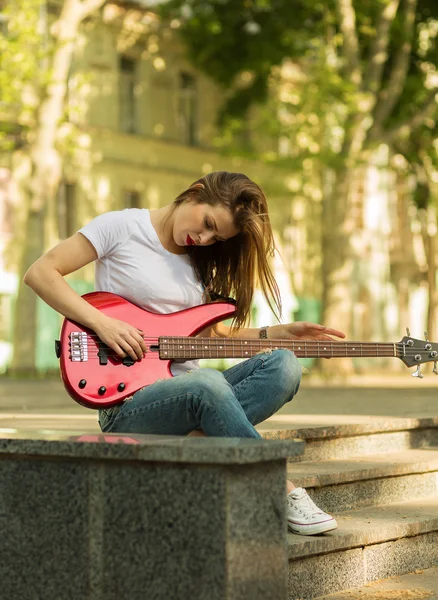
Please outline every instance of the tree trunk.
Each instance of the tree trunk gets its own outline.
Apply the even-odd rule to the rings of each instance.
[[[14,332],[14,354],[10,371],[15,374],[33,374],[35,370],[35,356],[36,338],[37,308],[35,292],[25,285],[20,276],[18,292],[15,309]],[[28,266],[41,256],[41,247],[42,231],[44,227],[44,209],[36,212],[28,208],[27,212],[25,244],[19,267],[21,275],[26,271]]]
[[[436,343],[438,337],[438,326],[437,322],[438,314],[438,298],[436,280],[436,263],[437,241],[437,226],[436,213],[434,207],[428,206],[428,208],[421,211],[420,221],[423,241],[427,262],[428,300],[427,320],[426,329],[429,339]]]
[[[54,28],[56,40],[50,72],[50,76],[45,95],[41,101],[37,115],[37,122],[34,140],[27,151],[31,162],[31,175],[25,191],[27,199],[24,246],[20,260],[19,287],[15,310],[13,341],[14,351],[10,371],[13,375],[35,372],[35,356],[37,299],[35,294],[23,284],[23,276],[31,264],[45,251],[45,219],[46,205],[55,194],[62,175],[62,160],[56,148],[56,136],[63,114],[68,75],[71,65],[75,42],[80,24],[91,12],[103,5],[105,0],[65,0],[59,19]]]
[[[406,334],[406,328],[410,328],[410,296],[412,287],[419,284],[421,280],[421,275],[415,259],[413,234],[411,228],[411,219],[409,215],[410,201],[411,194],[405,173],[396,172],[395,186],[396,194],[396,202],[394,220],[394,228],[391,235],[390,254],[390,277],[396,291],[398,304],[398,318],[400,337]]]
[[[344,331],[348,337],[351,330],[351,313],[352,309],[351,288],[350,284],[352,275],[353,263],[350,242],[352,224],[349,206],[349,202],[352,179],[352,171],[344,167],[335,171],[330,195],[324,199],[322,214],[322,258],[323,306],[321,323],[328,326]],[[336,359],[336,364],[323,360],[319,361],[318,367],[325,374],[336,374],[345,375],[353,372],[353,366],[351,358]]]

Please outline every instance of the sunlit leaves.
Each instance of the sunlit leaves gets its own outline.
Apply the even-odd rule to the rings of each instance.
[[[47,15],[45,11],[45,3],[41,0],[23,0],[16,2],[11,0],[5,3],[1,12],[2,20],[2,26],[0,30],[0,95],[1,127],[0,147],[4,150],[12,149],[21,136],[19,132],[19,126],[26,126],[32,123],[35,117],[35,112],[39,104],[41,91],[45,87],[48,77],[48,59],[51,48],[51,43],[47,28]]]

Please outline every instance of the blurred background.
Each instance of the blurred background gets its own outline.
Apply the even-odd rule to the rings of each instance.
[[[348,340],[399,341],[409,326],[412,337],[423,338],[424,330],[437,343],[438,72],[438,5],[435,0],[260,0],[131,0],[4,0],[0,2],[0,368],[3,377],[25,378],[59,373],[53,340],[59,336],[61,318],[21,283],[26,269],[44,252],[102,212],[132,207],[155,208],[168,203],[202,175],[214,170],[243,171],[263,188],[268,198],[278,251],[272,261],[283,298],[283,321],[304,320],[319,322],[346,332]],[[345,359],[302,363],[328,378],[333,372],[360,375],[406,369],[400,361],[386,358]],[[80,294],[93,290],[93,265],[68,276],[68,281]],[[252,313],[253,327],[276,323],[261,295],[257,292]]]

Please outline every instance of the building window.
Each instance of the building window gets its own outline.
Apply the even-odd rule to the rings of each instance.
[[[73,235],[77,231],[76,222],[76,184],[64,180],[60,184],[58,191],[58,200],[57,204],[58,210],[58,222],[59,236],[61,239],[65,239]]]
[[[129,133],[134,134],[138,132],[136,113],[135,91],[136,83],[136,61],[125,56],[121,56],[119,62],[119,76],[120,80],[119,91],[120,123],[120,129],[125,133]]]
[[[139,192],[135,190],[131,190],[127,189],[123,193],[124,198],[123,199],[124,208],[141,208],[141,196]]]
[[[179,80],[179,95],[178,118],[178,124],[180,132],[180,138],[183,143],[192,146],[198,145],[197,132],[197,108],[196,85],[195,77],[185,72],[181,72]]]

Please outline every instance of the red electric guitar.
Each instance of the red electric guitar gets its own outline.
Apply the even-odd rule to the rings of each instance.
[[[60,341],[56,341],[56,353],[59,358],[62,378],[67,391],[74,400],[88,408],[107,408],[119,403],[126,397],[157,380],[171,377],[170,364],[173,359],[230,358],[248,358],[267,348],[286,348],[292,350],[298,358],[369,357],[398,357],[409,367],[417,366],[416,376],[422,377],[419,368],[419,364],[438,360],[438,345],[406,336],[397,343],[351,342],[273,339],[268,340],[254,339],[194,337],[202,330],[224,319],[232,317],[236,306],[227,302],[215,302],[198,306],[167,315],[151,313],[114,294],[106,292],[94,292],[82,296],[85,300],[109,316],[129,323],[145,333],[145,340],[148,351],[142,361],[135,361],[129,357],[122,359],[89,329],[67,319],[63,323]],[[435,365],[434,372],[438,372]]]

